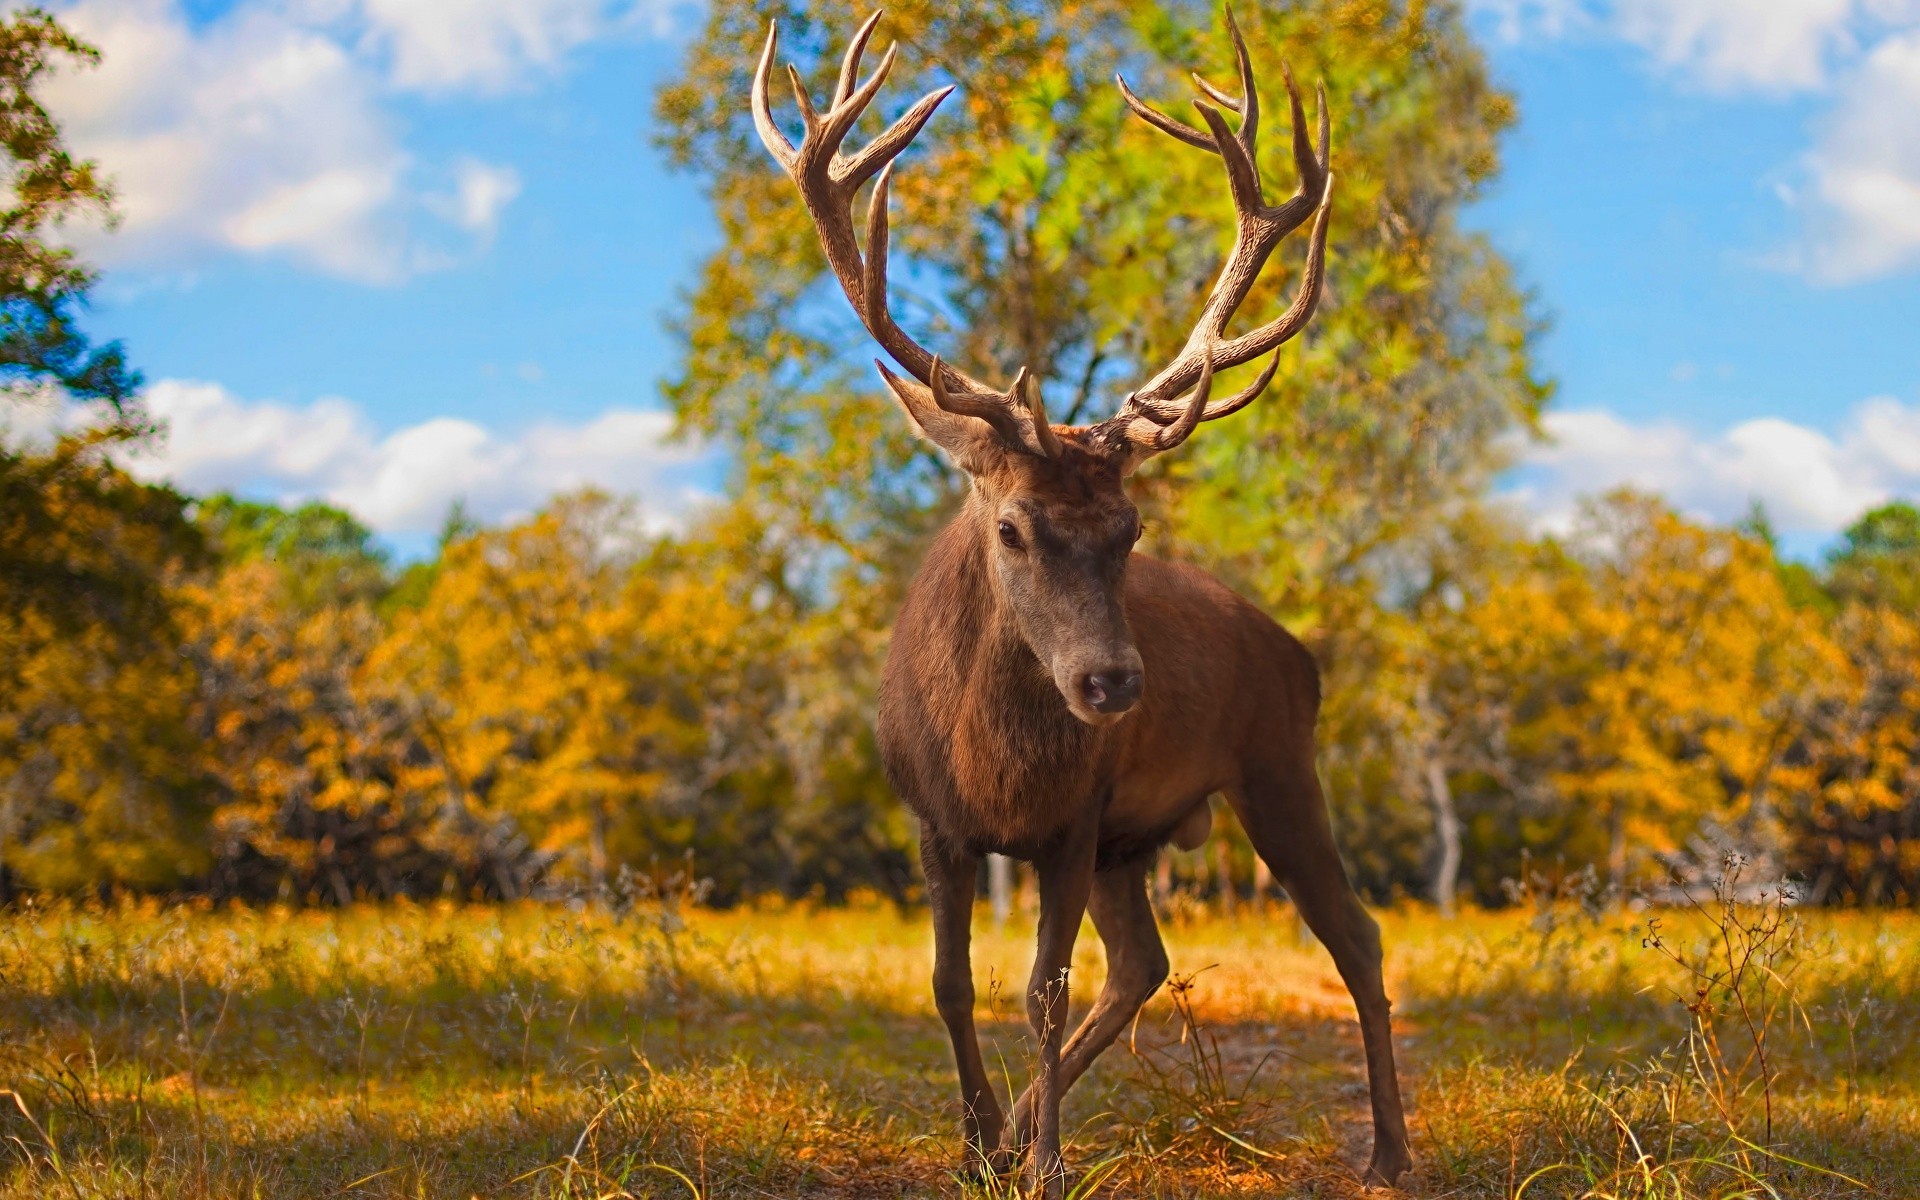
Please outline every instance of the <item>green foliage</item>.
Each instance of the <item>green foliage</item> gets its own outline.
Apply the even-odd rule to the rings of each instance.
[[[1857,601],[1920,612],[1920,509],[1910,502],[1896,501],[1867,512],[1845,531],[1842,544],[1828,556],[1831,591],[1843,601]]]
[[[111,194],[92,161],[75,161],[68,152],[53,121],[33,93],[37,82],[61,60],[85,66],[98,61],[98,51],[76,38],[45,10],[28,6],[0,18],[0,144],[5,150],[10,203],[0,208],[0,390],[52,384],[74,397],[122,406],[138,388],[138,376],[128,368],[118,344],[94,348],[73,324],[95,275],[55,236],[64,223],[86,212],[110,216]]]
[[[1483,485],[1500,434],[1529,426],[1546,393],[1525,356],[1535,324],[1497,255],[1454,225],[1454,214],[1496,168],[1496,138],[1514,117],[1451,8],[1323,3],[1255,6],[1239,14],[1277,115],[1279,62],[1329,86],[1337,177],[1331,277],[1314,331],[1289,351],[1276,393],[1253,412],[1210,428],[1149,498],[1172,519],[1154,546],[1207,560],[1282,612],[1313,612],[1324,588],[1353,580],[1371,554]],[[940,83],[962,84],[894,178],[896,306],[949,360],[994,379],[1027,365],[1040,377],[1057,420],[1099,418],[1179,345],[1233,234],[1219,160],[1174,143],[1128,116],[1110,79],[1119,68],[1151,94],[1180,94],[1186,67],[1219,73],[1233,61],[1222,30],[1183,6],[1116,3],[1035,6],[1001,2],[894,10],[890,27],[915,30],[880,103],[898,108]],[[833,293],[816,240],[790,185],[760,148],[745,113],[747,74],[769,18],[781,22],[784,49],[815,81],[858,19],[846,5],[754,5],[716,4],[680,78],[661,91],[662,140],[680,163],[704,172],[726,242],[706,264],[683,319],[688,358],[669,391],[686,426],[737,445],[741,494],[784,513],[807,514],[791,531],[801,545],[827,544],[857,565],[886,562],[924,535],[956,483],[924,446],[915,446],[863,367],[869,342]],[[1277,261],[1246,307],[1252,320],[1284,303],[1289,272]],[[1262,161],[1275,193],[1291,186],[1286,138],[1272,131]]]
[[[282,565],[280,577],[293,591],[289,598],[304,610],[361,599],[377,599],[388,588],[388,553],[374,542],[372,532],[344,510],[313,500],[290,510],[220,492],[195,503],[195,519],[226,562],[239,563],[262,559]]]

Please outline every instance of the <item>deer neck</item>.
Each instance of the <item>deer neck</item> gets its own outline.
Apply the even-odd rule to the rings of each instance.
[[[939,582],[954,611],[968,613],[974,619],[953,624],[954,641],[950,649],[960,673],[976,690],[976,695],[995,711],[1025,714],[1027,709],[1058,710],[1071,721],[1052,683],[1049,672],[1022,635],[1018,619],[996,581],[991,557],[994,532],[991,508],[976,489],[944,536],[957,540],[951,575]]]
[[[972,497],[943,535],[917,585],[943,618],[932,623],[939,645],[928,664],[947,681],[938,719],[951,738],[947,744],[950,768],[985,844],[1008,848],[1041,841],[1072,809],[1072,801],[1092,791],[1100,733],[1074,718],[1053,684],[1050,673],[1021,635],[1018,620],[996,586],[990,559],[993,528],[987,507]]]

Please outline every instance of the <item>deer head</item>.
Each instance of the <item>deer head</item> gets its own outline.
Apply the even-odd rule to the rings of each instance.
[[[842,153],[842,142],[884,83],[899,47],[890,46],[873,75],[859,81],[861,57],[881,15],[876,12],[856,32],[845,53],[831,103],[818,112],[794,68],[787,69],[806,132],[796,149],[772,118],[768,88],[777,49],[777,25],[771,28],[751,86],[754,123],[765,145],[795,183],[819,234],[829,265],[870,334],[909,378],[876,361],[886,386],[920,433],[947,452],[972,480],[971,503],[997,594],[1076,717],[1093,725],[1115,722],[1138,700],[1144,684],[1141,661],[1125,618],[1122,593],[1126,562],[1140,531],[1139,516],[1124,492],[1124,479],[1148,458],[1181,445],[1201,423],[1236,413],[1260,394],[1273,378],[1278,355],[1247,388],[1227,398],[1211,398],[1212,373],[1272,352],[1307,326],[1322,288],[1331,182],[1324,90],[1318,96],[1319,149],[1309,139],[1305,112],[1290,72],[1285,70],[1299,189],[1279,206],[1266,204],[1256,164],[1259,105],[1246,45],[1228,10],[1242,93],[1234,98],[1195,75],[1204,130],[1179,122],[1146,105],[1118,78],[1124,100],[1135,114],[1179,141],[1222,157],[1236,214],[1236,238],[1191,334],[1176,358],[1125,399],[1115,416],[1090,426],[1054,426],[1047,419],[1037,382],[1024,367],[1003,392],[974,379],[920,346],[894,322],[887,299],[888,185],[893,160],[907,147],[953,88],[938,89],[920,100],[858,152]],[[1303,280],[1289,310],[1264,326],[1229,339],[1225,329],[1275,247],[1311,215],[1315,218]],[[870,180],[864,252],[854,236],[853,200]],[[1222,108],[1239,114],[1238,129],[1230,129]]]

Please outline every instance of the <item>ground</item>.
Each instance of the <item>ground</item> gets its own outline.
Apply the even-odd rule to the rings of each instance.
[[[624,911],[569,905],[393,905],[334,910],[45,905],[0,914],[0,1177],[0,1196],[340,1196],[981,1197],[1009,1190],[959,1182],[954,1070],[928,991],[930,944],[925,915],[875,904],[833,909],[787,905],[720,912],[646,902]],[[1804,914],[1760,904],[1633,912],[1541,903],[1445,920],[1422,908],[1380,912],[1417,1165],[1406,1191],[1421,1197],[1919,1196],[1920,919],[1912,914]],[[1176,978],[1068,1101],[1069,1155],[1082,1195],[1141,1197],[1357,1196],[1370,1135],[1354,1013],[1328,959],[1283,905],[1213,915],[1187,905],[1165,923]],[[983,910],[975,959],[990,1059],[1006,1080],[1024,1082],[1029,1061],[1020,1001],[1030,917],[997,931]],[[1076,1009],[1092,997],[1104,965],[1090,930],[1075,961]]]

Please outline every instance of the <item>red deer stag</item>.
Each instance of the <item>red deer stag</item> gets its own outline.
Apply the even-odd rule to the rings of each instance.
[[[1265,202],[1255,160],[1259,105],[1245,44],[1229,16],[1242,90],[1237,99],[1200,80],[1202,130],[1155,111],[1118,83],[1132,112],[1176,139],[1224,159],[1238,235],[1184,349],[1104,422],[1080,428],[1050,425],[1035,380],[1024,370],[1000,393],[925,350],[894,322],[887,299],[888,183],[892,165],[952,88],[926,95],[862,150],[841,154],[842,142],[887,78],[897,45],[864,82],[858,69],[878,13],[853,35],[829,107],[820,112],[789,67],[805,134],[796,148],[773,120],[768,93],[778,33],[771,28],[752,83],[752,112],[762,141],[797,185],[835,275],[866,328],[911,380],[879,365],[886,385],[920,433],[949,454],[972,482],[962,511],[934,542],[902,605],[883,675],[877,731],[890,781],[917,817],[936,942],[933,992],[957,1056],[969,1168],[1004,1170],[1021,1154],[1049,1197],[1062,1191],[1059,1100],[1165,980],[1169,966],[1145,889],[1146,871],[1162,845],[1198,846],[1209,834],[1209,795],[1224,792],[1253,843],[1335,961],[1357,1007],[1369,1069],[1375,1139],[1367,1180],[1391,1185],[1410,1164],[1393,1054],[1377,927],[1354,894],[1337,854],[1313,762],[1319,676],[1308,651],[1259,610],[1201,571],[1132,553],[1141,525],[1123,481],[1148,458],[1179,446],[1201,424],[1246,407],[1272,379],[1278,356],[1244,392],[1212,399],[1212,373],[1270,353],[1305,327],[1321,292],[1331,182],[1324,89],[1320,94],[1317,151],[1291,74],[1287,76],[1299,191],[1278,206]],[[969,944],[977,868],[988,851],[1032,861],[1038,876],[1041,915],[1026,1008],[1040,1048],[1037,1075],[1006,1121],[977,1045]],[[1278,242],[1312,216],[1314,221],[1303,281],[1289,310],[1273,322],[1229,339],[1225,329]],[[1090,913],[1108,954],[1108,980],[1090,1011],[1062,1048],[1069,962],[1083,913]],[[852,201],[872,181],[863,250],[855,237]]]

